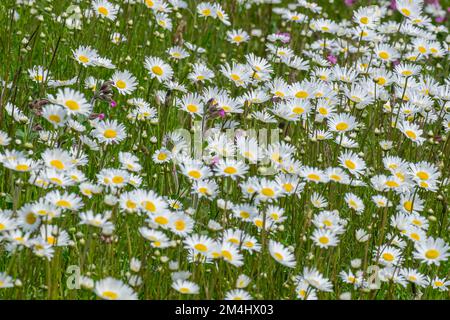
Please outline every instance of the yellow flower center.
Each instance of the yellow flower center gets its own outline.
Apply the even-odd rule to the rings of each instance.
[[[74,111],[76,111],[80,109],[80,105],[76,101],[72,100],[68,100],[65,102],[65,106],[71,110]]]
[[[411,11],[410,10],[406,8],[403,8],[400,10],[405,16],[409,17],[411,15]]]
[[[185,229],[186,228],[186,224],[185,221],[181,220],[177,220],[174,224],[176,230],[181,231]]]
[[[382,52],[379,52],[378,56],[382,59],[385,60],[389,59],[390,56],[388,52],[384,51],[380,51]]]
[[[419,234],[415,233],[411,233],[410,236],[413,240],[418,241],[420,240],[420,238]]]
[[[318,110],[321,115],[326,115],[328,114],[328,110],[324,107],[320,107]]]
[[[423,188],[428,188],[429,186],[429,184],[424,181],[422,181],[421,183],[420,181],[420,186]]]
[[[47,236],[47,243],[51,245],[55,245],[57,241],[57,238],[56,238],[52,236]]]
[[[51,179],[50,177],[50,181],[56,184],[61,185],[63,184],[62,180],[56,177],[52,177]]]
[[[245,211],[241,211],[240,213],[240,217],[246,219],[250,217],[250,214],[249,213]]]
[[[318,241],[322,244],[328,244],[329,242],[329,238],[325,236],[323,236],[319,238]]]
[[[137,206],[138,205],[134,202],[130,200],[127,200],[126,203],[126,207],[130,209],[135,209]]]
[[[155,222],[162,225],[166,225],[169,221],[166,217],[162,216],[159,216],[155,218]]]
[[[224,172],[227,174],[231,174],[229,175],[235,174],[237,173],[237,169],[233,167],[229,166],[231,167],[226,167],[224,170]]]
[[[156,211],[156,207],[155,204],[151,201],[145,201],[144,203],[144,207],[147,211],[154,212]]]
[[[417,279],[415,276],[411,275],[407,278],[411,281],[416,281]]]
[[[249,241],[245,241],[247,242],[244,242],[244,246],[248,248],[250,248],[254,247],[254,243]]]
[[[352,170],[354,170],[356,168],[356,164],[352,161],[348,159],[346,160],[344,161],[346,162],[344,162],[347,167],[348,168]]]
[[[206,252],[207,251],[207,247],[203,244],[199,243],[200,244],[197,244],[193,247],[197,250],[202,252]]]
[[[236,42],[241,42],[243,41],[243,37],[241,35],[237,35],[233,37],[233,40]]]
[[[275,195],[275,191],[273,189],[269,188],[262,188],[261,192],[264,196],[269,197],[273,197]]]
[[[56,205],[60,207],[69,208],[71,207],[71,203],[69,201],[65,200],[62,200],[64,199],[58,201],[57,200]]]
[[[120,89],[124,89],[126,88],[126,84],[125,81],[122,80],[118,80],[116,83],[116,87]]]
[[[284,260],[283,259],[283,257],[280,253],[276,252],[273,254],[276,259],[280,261]]]
[[[16,165],[16,170],[19,171],[28,171],[30,167],[28,165],[24,164],[20,164]]]
[[[410,139],[414,140],[418,137],[417,136],[415,132],[411,130],[408,130],[405,132],[406,134]]]
[[[350,126],[346,123],[344,122],[340,122],[342,123],[338,123],[336,126],[336,129],[339,131],[344,131],[348,129],[349,127]]]
[[[400,185],[395,181],[391,180],[387,180],[385,184],[389,187],[394,188],[394,187],[398,187]]]
[[[199,179],[201,177],[201,173],[199,171],[195,170],[192,170],[188,172],[188,175],[193,178],[195,179]]]
[[[98,12],[103,15],[106,16],[110,13],[109,12],[107,8],[102,6],[101,5],[98,9]]]
[[[59,159],[55,159],[50,161],[50,165],[59,170],[63,170],[65,167],[62,161],[58,160]]]
[[[426,251],[425,256],[426,258],[431,259],[435,259],[439,257],[440,255],[439,251],[435,249],[430,249]]]
[[[114,300],[118,299],[118,294],[112,291],[104,291],[102,294],[102,296],[108,299]]]
[[[188,104],[186,108],[187,108],[188,111],[194,113],[198,111],[198,107],[196,105],[192,104]]]
[[[223,257],[227,260],[231,260],[233,259],[232,255],[229,251],[225,250],[221,250],[223,251],[221,252]]]
[[[331,179],[335,181],[341,181],[341,177],[339,175],[333,174],[330,176],[330,180]]]
[[[33,213],[29,213],[29,215],[28,213],[25,219],[26,223],[32,225],[36,222],[37,218],[36,217]]]
[[[79,61],[83,63],[88,63],[90,60],[87,56],[83,55],[79,55],[78,58]]]
[[[205,16],[210,16],[211,14],[211,10],[207,8],[205,9],[204,9],[200,12]]]
[[[207,194],[208,193],[208,189],[205,187],[201,187],[197,190],[202,194]]]
[[[403,206],[408,212],[412,212],[413,208],[413,204],[412,201],[408,201],[410,200],[406,201],[405,201],[403,205]]]
[[[313,173],[308,175],[307,174],[307,178],[314,181],[318,181],[320,180],[320,176],[316,174]]]
[[[407,76],[411,76],[412,75],[412,71],[408,70],[404,70],[403,72],[402,70],[402,75]]]
[[[376,81],[378,85],[382,86],[386,84],[386,79],[382,77],[379,77]]]
[[[257,227],[262,228],[263,226],[263,221],[261,220],[255,220],[255,222],[254,222]]]
[[[296,98],[305,99],[309,96],[308,92],[304,91],[298,91],[295,95]]]
[[[151,69],[153,73],[159,76],[163,75],[163,69],[161,67],[157,66],[153,66]]]
[[[232,80],[237,81],[241,80],[241,77],[239,75],[235,74],[231,74],[231,76],[230,76]]]
[[[294,107],[292,111],[293,113],[298,114],[303,114],[305,110],[303,109],[305,108],[298,107]]]
[[[51,115],[49,116],[49,120],[56,123],[60,123],[61,119],[58,115],[52,114],[54,115]]]
[[[120,184],[124,182],[124,178],[121,176],[115,176],[112,178],[112,182],[116,184]]]
[[[167,155],[166,154],[161,152],[161,153],[158,154],[157,158],[159,161],[163,161],[167,159]]]
[[[116,138],[117,136],[117,132],[115,130],[111,129],[106,129],[103,134],[105,138],[110,139]]]
[[[416,176],[420,178],[422,180],[427,180],[429,179],[429,175],[428,173],[423,171],[420,171],[416,173]]]
[[[384,253],[382,256],[384,260],[389,261],[387,262],[392,262],[394,259],[394,255],[393,255],[390,253]]]

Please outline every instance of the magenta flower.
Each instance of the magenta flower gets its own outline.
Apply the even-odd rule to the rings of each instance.
[[[338,59],[337,58],[337,57],[331,54],[330,53],[327,57],[327,60],[332,64],[336,64]]]
[[[429,4],[437,6],[441,4],[440,3],[439,0],[427,0],[425,1],[427,5],[428,4]]]
[[[221,109],[219,111],[219,116],[223,118],[224,116],[225,118],[226,112],[225,114],[225,110]]]
[[[97,116],[99,120],[103,120],[105,118],[105,114],[101,113],[99,114],[97,115],[99,116]]]
[[[282,37],[281,41],[284,43],[289,43],[290,41],[290,33],[284,32],[279,32],[276,34]]]
[[[390,9],[395,10],[397,9],[396,0],[391,0],[390,6],[389,4]]]
[[[219,156],[216,156],[211,159],[211,164],[214,165],[215,165],[219,162],[220,158]]]
[[[357,0],[344,0],[345,5],[347,6],[351,6],[357,2]]]
[[[110,103],[111,107],[116,107],[117,106],[117,102],[113,100],[112,99]]]

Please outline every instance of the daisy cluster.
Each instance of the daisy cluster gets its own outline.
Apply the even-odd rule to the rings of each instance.
[[[358,1],[252,0],[221,1],[145,0],[96,0],[50,1],[16,0],[12,10],[0,10],[1,20],[11,20],[15,29],[6,29],[14,53],[0,83],[0,176],[0,248],[1,252],[0,296],[9,298],[154,299],[193,297],[211,299],[322,299],[445,298],[450,285],[449,270],[450,89],[449,36],[445,9],[436,1],[411,0],[377,1],[377,5],[361,6]],[[67,289],[65,272],[71,265],[77,268],[76,282],[81,290]],[[26,19],[38,21],[37,28]]]

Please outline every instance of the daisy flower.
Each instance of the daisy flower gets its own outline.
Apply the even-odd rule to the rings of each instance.
[[[247,292],[245,290],[239,289],[235,289],[227,292],[224,299],[227,300],[251,300],[253,299],[251,295]]]
[[[132,288],[120,280],[115,279],[111,277],[106,278],[101,280],[95,283],[94,291],[98,297],[107,300],[136,300],[138,299],[137,295]]]
[[[114,5],[111,3],[105,0],[96,0],[92,2],[92,8],[97,16],[106,18],[113,21],[116,19],[117,14],[119,10],[119,6]]]
[[[91,113],[92,109],[92,104],[88,103],[84,95],[79,92],[69,88],[65,88],[63,89],[58,89],[58,91],[55,99],[51,99],[57,104],[65,108],[65,110],[69,116],[78,115],[82,115],[87,116]]]
[[[113,75],[111,79],[112,83],[113,81],[113,86],[118,89],[119,93],[123,95],[131,94],[136,88],[138,83],[136,79],[130,72],[125,70],[126,71],[116,71]]]
[[[103,121],[96,123],[92,132],[93,137],[97,138],[101,143],[110,144],[119,143],[126,138],[126,133],[124,125],[119,123],[115,120],[107,120]]]
[[[337,246],[339,241],[335,234],[330,230],[328,229],[316,229],[313,233],[311,237],[315,244],[321,248],[326,248],[334,246]]]
[[[198,294],[200,289],[198,285],[195,283],[191,281],[184,280],[178,279],[172,284],[172,288],[183,294]]]
[[[84,67],[86,67],[96,65],[97,61],[99,57],[97,51],[89,46],[81,46],[75,50],[72,51],[74,59]]]
[[[234,180],[238,177],[242,177],[246,174],[248,170],[248,166],[244,163],[243,162],[232,159],[220,159],[218,163],[216,164],[215,173],[218,176],[223,176],[230,177]]]
[[[42,110],[42,117],[44,118],[52,124],[55,128],[58,127],[64,127],[67,120],[67,113],[66,109],[62,107],[57,105],[50,104],[45,106],[44,106]]]
[[[342,113],[343,114],[336,114],[327,119],[327,124],[330,131],[335,132],[342,133],[347,132],[352,130],[356,127],[357,123],[355,117],[351,115]]]
[[[234,44],[240,45],[241,43],[246,42],[250,39],[250,37],[247,32],[241,29],[237,29],[239,30],[235,30],[227,31],[227,33],[228,41]]]
[[[288,249],[281,244],[275,241],[271,240],[269,242],[269,250],[270,254],[275,260],[281,264],[290,268],[295,268],[296,264],[295,257]]]
[[[168,80],[172,78],[173,74],[173,70],[170,65],[166,63],[161,59],[157,57],[146,57],[145,60],[144,66],[149,72],[149,74],[152,79],[155,78],[160,82],[163,82]]]
[[[439,238],[433,239],[435,238],[429,238],[415,243],[415,250],[413,253],[414,258],[420,260],[428,265],[434,264],[439,266],[441,262],[447,261],[450,254],[450,247],[443,239]]]
[[[419,125],[412,123],[408,121],[404,121],[404,122],[398,124],[398,129],[410,140],[419,145],[423,144],[423,143],[426,139],[421,136],[423,133],[423,131],[424,130],[420,129]]]

